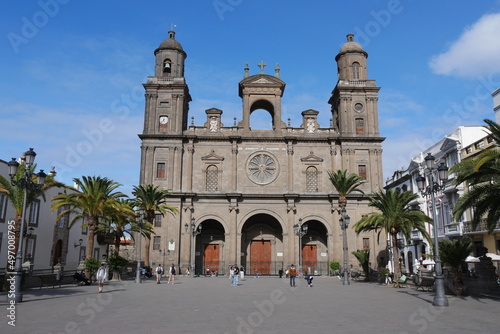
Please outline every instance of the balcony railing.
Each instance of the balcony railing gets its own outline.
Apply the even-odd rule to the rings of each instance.
[[[473,225],[472,222],[468,221],[463,223],[463,232],[466,233],[484,233],[488,231],[487,222],[486,224],[486,219],[481,219],[480,223],[476,226]],[[495,230],[500,230],[500,222],[497,222],[496,227],[495,225]]]

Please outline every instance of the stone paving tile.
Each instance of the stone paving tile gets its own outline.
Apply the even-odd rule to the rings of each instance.
[[[8,326],[6,295],[0,296],[0,306],[2,318],[0,333],[143,333],[183,333],[230,334],[234,333],[255,334],[280,333],[399,333],[499,333],[498,318],[500,314],[500,299],[490,298],[461,298],[448,296],[450,307],[438,308],[432,306],[433,292],[415,291],[412,287],[397,289],[390,286],[354,281],[348,286],[344,286],[339,278],[315,277],[313,287],[307,287],[304,280],[297,279],[298,287],[289,287],[288,280],[271,277],[247,278],[237,287],[231,286],[228,277],[210,278],[178,277],[174,285],[163,283],[158,285],[152,279],[136,285],[133,280],[107,283],[103,294],[97,294],[97,285],[87,286],[64,286],[60,288],[25,291],[23,303],[16,305],[16,327]]]

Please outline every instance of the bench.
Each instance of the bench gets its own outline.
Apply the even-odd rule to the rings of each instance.
[[[434,278],[430,277],[420,277],[420,279],[418,283],[416,284],[415,285],[417,291],[421,288],[423,292],[425,288],[427,291],[428,292],[434,289],[434,285],[435,281]]]
[[[54,289],[57,284],[60,288],[61,287],[60,283],[61,283],[59,279],[58,281],[55,274],[50,274],[48,275],[43,275],[37,276],[40,280],[40,289],[44,286],[45,286],[48,288],[50,286],[52,286]]]

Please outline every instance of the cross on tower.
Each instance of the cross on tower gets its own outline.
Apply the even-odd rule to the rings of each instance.
[[[175,29],[173,28],[177,26],[176,25],[172,23],[170,24],[171,28],[170,30],[172,31]]]
[[[259,66],[261,70],[260,73],[263,74],[264,74],[264,67],[267,65],[262,61],[257,65]]]

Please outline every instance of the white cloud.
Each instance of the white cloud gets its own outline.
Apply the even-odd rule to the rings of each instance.
[[[449,49],[445,52],[435,56],[430,60],[429,65],[434,73],[453,76],[466,77],[478,77],[490,74],[500,73],[500,40],[498,33],[500,30],[500,13],[483,15],[476,23],[469,27],[467,27],[459,39],[450,45]]]

